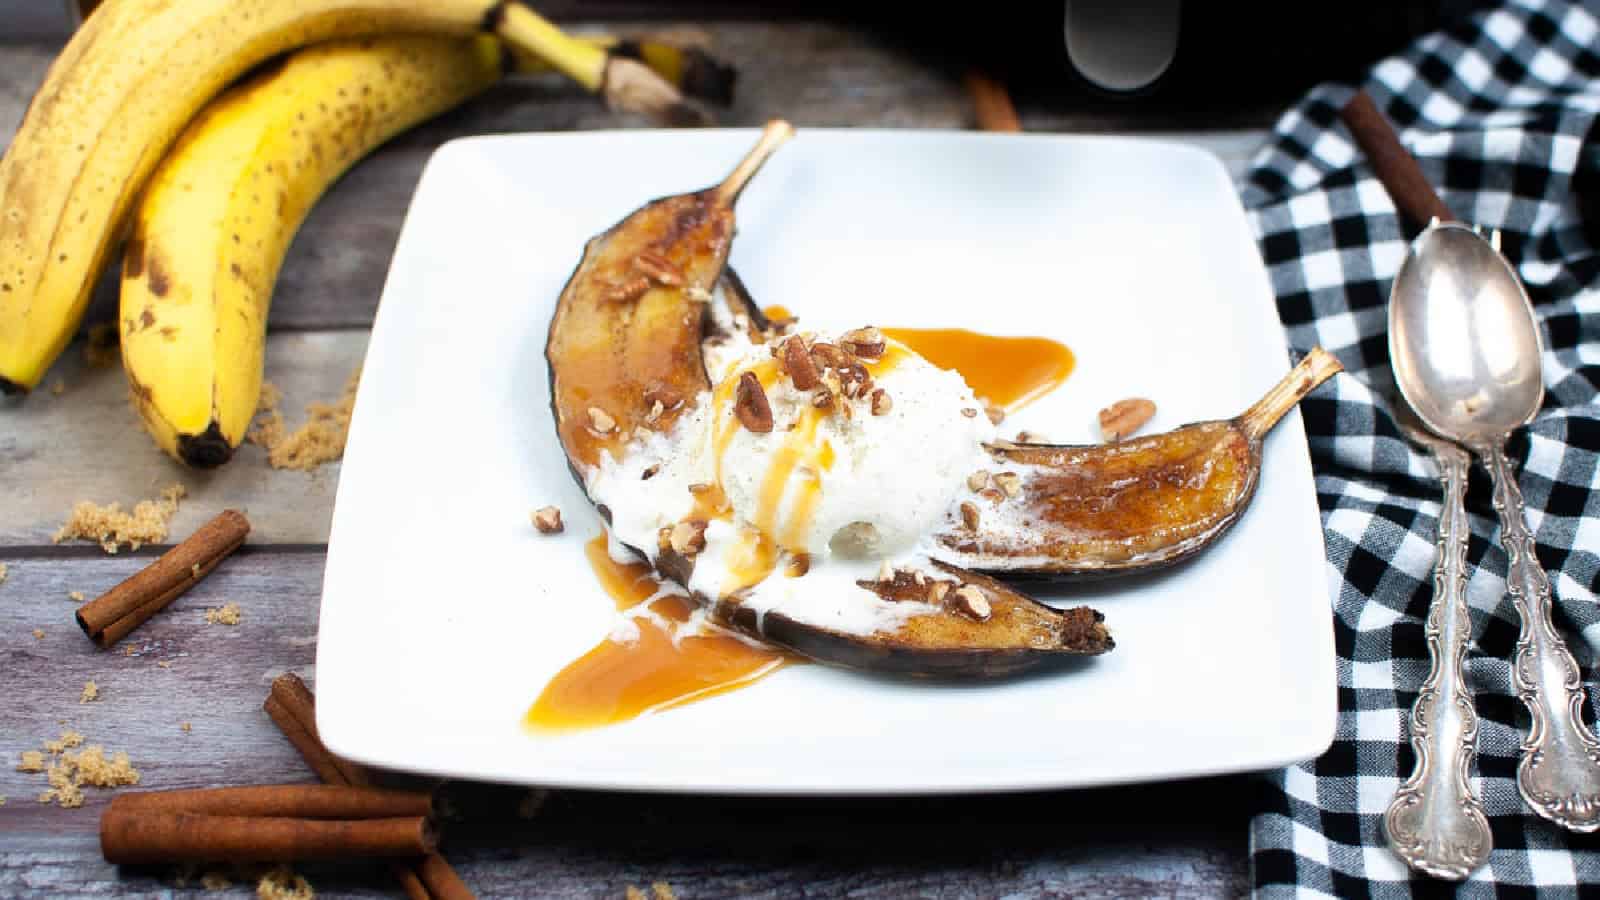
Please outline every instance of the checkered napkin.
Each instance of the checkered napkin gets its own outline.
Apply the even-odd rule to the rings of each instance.
[[[1387,349],[1387,296],[1411,235],[1337,116],[1355,86],[1320,85],[1282,117],[1249,171],[1243,197],[1268,267],[1292,352],[1320,345],[1337,354],[1348,370],[1302,401],[1323,524],[1338,661],[1338,727],[1332,749],[1312,761],[1267,774],[1251,829],[1252,877],[1259,896],[1402,897],[1451,892],[1451,885],[1412,874],[1385,844],[1380,820],[1397,787],[1415,765],[1405,722],[1429,664],[1424,639],[1441,488],[1430,459],[1402,438],[1389,411],[1394,390]],[[1600,176],[1600,160],[1589,134],[1600,107],[1600,6],[1526,0],[1464,20],[1375,65],[1364,85],[1453,211],[1467,222],[1502,230],[1504,251],[1523,277],[1545,329],[1545,403],[1534,423],[1514,436],[1508,448],[1525,495],[1540,560],[1554,584],[1556,622],[1583,667],[1591,722],[1599,700],[1600,611],[1595,598],[1600,562],[1600,254],[1585,232],[1580,200]],[[1568,834],[1525,809],[1513,779],[1528,716],[1513,692],[1509,664],[1519,620],[1505,593],[1506,562],[1484,472],[1475,464],[1468,488],[1471,640],[1466,671],[1481,720],[1474,784],[1492,826],[1494,849],[1489,864],[1458,888],[1462,897],[1600,894],[1600,835]],[[1589,228],[1600,234],[1600,213],[1590,212]]]

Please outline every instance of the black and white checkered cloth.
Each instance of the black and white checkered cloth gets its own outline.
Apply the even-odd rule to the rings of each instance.
[[[1403,439],[1389,413],[1392,391],[1386,328],[1388,290],[1412,236],[1337,116],[1355,85],[1321,85],[1281,118],[1250,170],[1243,196],[1271,276],[1290,346],[1299,353],[1319,344],[1337,354],[1348,370],[1303,402],[1325,535],[1338,659],[1338,730],[1330,751],[1312,761],[1267,775],[1251,830],[1253,882],[1258,896],[1404,897],[1452,891],[1452,885],[1412,874],[1384,843],[1380,817],[1415,762],[1405,722],[1429,666],[1424,636],[1441,488],[1430,460]],[[1472,224],[1502,229],[1504,251],[1523,277],[1545,329],[1545,403],[1532,425],[1516,433],[1507,449],[1519,473],[1541,562],[1554,583],[1556,622],[1583,667],[1591,724],[1600,699],[1595,662],[1600,649],[1600,404],[1600,254],[1586,234],[1581,210],[1600,168],[1589,134],[1600,110],[1600,5],[1520,0],[1424,37],[1407,50],[1374,66],[1364,84],[1455,214]],[[1483,468],[1475,465],[1468,488],[1471,640],[1466,673],[1481,719],[1474,783],[1492,827],[1494,848],[1489,864],[1457,888],[1462,897],[1600,896],[1600,834],[1571,835],[1530,813],[1517,794],[1513,774],[1529,717],[1512,690],[1509,662],[1519,620],[1504,591],[1507,566]],[[1600,235],[1600,213],[1588,226]]]

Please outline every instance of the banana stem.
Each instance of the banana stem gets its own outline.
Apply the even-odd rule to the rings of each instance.
[[[505,4],[495,25],[495,32],[507,42],[539,57],[592,92],[600,92],[604,84],[608,56],[602,47],[569,36],[523,3],[511,2]]]
[[[1281,418],[1312,390],[1344,368],[1337,358],[1320,347],[1315,347],[1290,372],[1236,420],[1247,437],[1252,441],[1259,440],[1276,425]]]
[[[713,189],[717,201],[728,206],[733,206],[744,188],[776,150],[794,134],[793,126],[785,120],[777,119],[768,123],[757,143],[726,179]]]

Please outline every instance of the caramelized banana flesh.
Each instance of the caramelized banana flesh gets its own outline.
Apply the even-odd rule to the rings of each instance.
[[[997,468],[1021,474],[1023,492],[1018,506],[1003,517],[989,516],[976,532],[954,527],[938,537],[951,562],[983,571],[1024,575],[1093,576],[1155,570],[1197,554],[1229,528],[1247,506],[1259,480],[1260,450],[1232,421],[1197,423],[1167,433],[1098,446],[1020,445],[990,448]]]
[[[1021,476],[1020,503],[998,515],[983,516],[976,530],[953,524],[938,537],[948,562],[993,574],[1073,580],[1155,571],[1193,557],[1220,539],[1248,508],[1260,478],[1263,437],[1308,393],[1342,368],[1336,358],[1319,348],[1309,354],[1247,410],[1233,419],[1194,423],[1165,433],[1096,446],[1000,445],[989,448],[997,466]]]
[[[546,352],[551,377],[552,407],[561,444],[575,470],[597,466],[603,449],[619,458],[628,440],[640,426],[668,429],[690,400],[709,387],[701,355],[703,303],[725,267],[734,224],[733,211],[709,190],[655,200],[590,242],[560,298],[550,326]]]

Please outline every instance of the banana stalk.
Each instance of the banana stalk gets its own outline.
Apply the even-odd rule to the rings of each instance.
[[[324,40],[401,33],[464,37],[487,30],[521,51],[538,56],[617,107],[647,112],[667,122],[704,122],[678,91],[644,65],[567,36],[521,3],[504,0],[107,0],[75,33],[47,73],[0,165],[0,393],[34,388],[76,330],[94,284],[147,178],[194,115],[233,80],[278,54]]]

